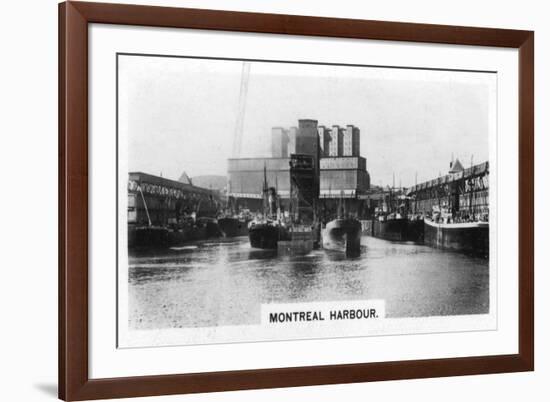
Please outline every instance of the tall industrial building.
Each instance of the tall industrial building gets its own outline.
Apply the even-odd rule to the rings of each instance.
[[[342,129],[337,125],[333,125],[330,134],[330,142],[328,148],[328,157],[335,157],[343,155],[343,134]]]
[[[309,119],[300,119],[297,127],[274,127],[271,132],[271,157],[228,159],[229,196],[242,201],[249,200],[248,208],[259,203],[251,200],[261,200],[262,194],[264,172],[270,187],[275,187],[283,200],[290,196],[290,157],[294,154],[308,155],[313,157],[319,183],[319,197],[326,200],[332,199],[336,201],[342,198],[357,200],[349,203],[350,211],[359,210],[360,196],[370,188],[370,178],[366,168],[366,159],[360,156],[360,129],[352,125],[342,126],[319,126],[317,120]]]
[[[328,156],[331,139],[330,133],[330,129],[326,127],[321,125],[322,126],[318,126],[318,133],[320,141],[320,157],[324,157]]]
[[[343,151],[342,156],[351,156],[358,157],[360,152],[359,148],[360,144],[360,130],[356,127],[352,125],[347,125],[345,130],[343,133]]]

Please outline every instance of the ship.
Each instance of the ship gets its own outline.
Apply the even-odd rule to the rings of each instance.
[[[473,166],[473,156],[469,170],[464,168],[459,160],[453,157],[449,165],[449,173],[445,178],[447,185],[447,194],[443,197],[438,197],[437,204],[432,206],[431,213],[426,214],[424,221],[424,244],[437,248],[459,251],[488,258],[489,254],[489,209],[479,202],[483,200],[483,194],[487,194],[488,163]]]
[[[373,237],[379,238],[392,241],[404,241],[407,239],[408,227],[408,220],[399,214],[392,213],[387,215],[380,215],[376,216],[373,222]]]
[[[407,225],[406,240],[411,241],[417,243],[424,243],[424,225],[423,216],[419,214],[415,215],[411,214],[407,218]]]
[[[251,219],[244,218],[237,216],[226,216],[222,217],[219,217],[217,221],[221,232],[224,237],[231,237],[246,236],[248,233],[248,225]]]
[[[360,254],[360,244],[362,231],[362,227],[360,221],[353,217],[347,216],[342,198],[341,197],[338,208],[338,214],[337,218],[327,222],[321,233],[323,248],[328,250],[344,252],[349,256],[354,256]]]
[[[241,209],[237,207],[237,199],[234,197],[228,197],[225,210],[220,213],[216,219],[223,237],[231,237],[248,236],[248,223],[252,220],[250,212],[248,209]],[[230,183],[228,180],[227,188],[230,188]]]
[[[168,237],[168,233],[169,231],[167,227],[155,226],[150,225],[146,226],[128,225],[128,248],[154,248],[167,246],[169,242]]]
[[[394,196],[392,190],[390,190],[388,199],[383,201],[386,205],[381,210],[377,211],[372,223],[372,236],[383,239],[393,241],[410,241],[419,243],[423,241],[424,225],[421,216],[409,214],[409,209],[410,198],[402,194]]]
[[[277,245],[279,241],[286,241],[290,240],[290,235],[288,229],[281,223],[277,221],[267,219],[265,220],[254,220],[250,222],[248,230],[249,232],[250,247],[264,249],[277,249]]]
[[[424,217],[424,244],[437,248],[459,251],[488,257],[489,251],[489,222],[482,220],[462,221],[453,217],[452,213],[445,211],[435,211],[432,217]]]
[[[252,248],[269,249],[277,249],[277,242],[282,241],[290,240],[290,236],[288,228],[283,221],[280,209],[279,200],[276,188],[267,186],[266,168],[264,165],[264,180],[262,192],[264,209],[263,214],[250,221],[248,225],[248,233],[250,244]]]
[[[187,242],[219,237],[222,235],[216,219],[208,217],[201,217],[197,218],[190,218],[183,220],[176,224],[161,226],[145,225],[135,226],[133,225],[128,227],[128,244],[129,248],[165,248],[181,246]]]
[[[138,184],[137,191],[141,196],[141,200],[146,214],[146,221],[138,223],[128,223],[128,247],[131,249],[144,249],[167,248],[181,246],[187,242],[219,237],[223,235],[216,219],[209,216],[196,216],[200,213],[201,201],[196,204],[192,213],[181,214],[177,212],[174,217],[170,217],[159,224],[154,224],[149,212],[149,208],[141,187]]]
[[[322,232],[322,240],[323,248],[329,250],[344,252],[348,255],[355,255],[360,253],[361,227],[361,223],[356,218],[338,218],[328,222]]]

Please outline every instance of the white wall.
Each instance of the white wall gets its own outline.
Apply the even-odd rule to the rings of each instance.
[[[3,3],[0,42],[2,53],[0,65],[0,131],[2,138],[0,157],[2,185],[0,192],[0,292],[2,317],[0,335],[1,401],[38,401],[55,399],[57,372],[57,5],[55,0],[28,0]],[[536,314],[536,373],[510,374],[287,389],[251,391],[142,399],[149,401],[268,401],[397,400],[450,401],[481,400],[548,400],[550,371],[550,322],[545,307],[550,305],[548,251],[545,237],[549,214],[547,206],[549,159],[545,156],[549,149],[550,102],[548,93],[550,64],[550,27],[545,2],[528,0],[509,2],[500,0],[447,2],[439,1],[349,1],[236,0],[228,1],[206,0],[149,0],[142,3],[151,4],[296,14],[526,29],[536,30],[536,163],[537,167]]]

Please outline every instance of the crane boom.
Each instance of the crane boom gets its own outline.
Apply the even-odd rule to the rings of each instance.
[[[232,157],[237,159],[240,155],[241,151],[243,128],[244,124],[244,120],[246,109],[246,102],[250,72],[250,62],[243,62],[242,66],[238,108],[233,141]]]

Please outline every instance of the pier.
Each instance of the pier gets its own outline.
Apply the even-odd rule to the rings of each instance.
[[[460,222],[477,219],[488,220],[489,216],[489,162],[478,164],[464,169],[457,158],[453,164],[448,174],[414,186],[408,190],[407,195],[411,197],[411,212],[415,214],[430,214],[434,208],[450,208]]]

